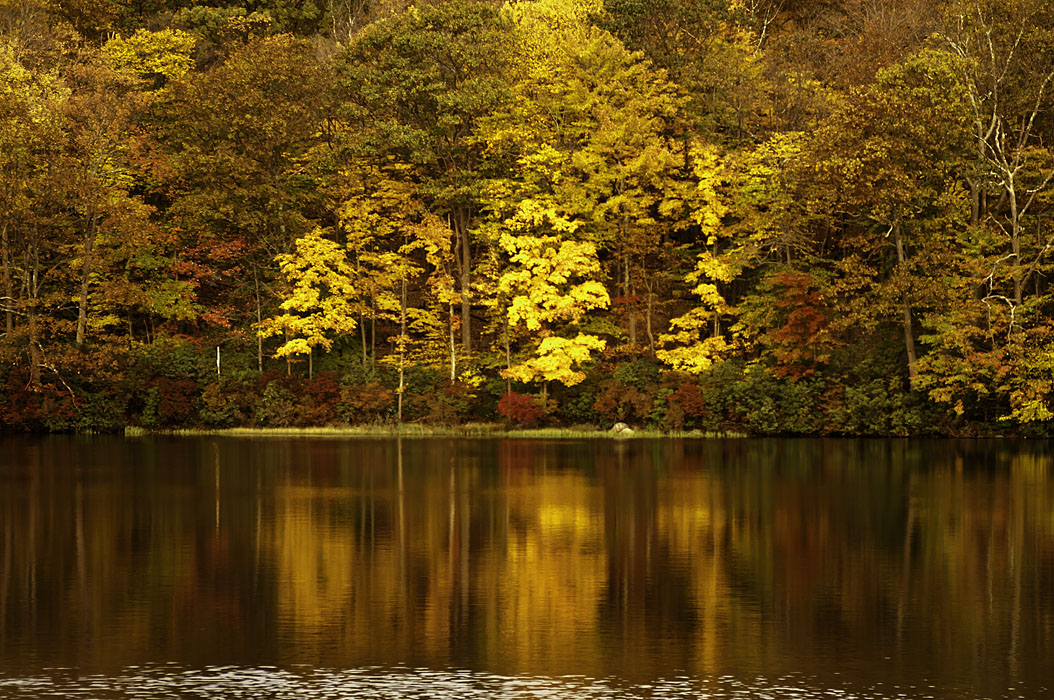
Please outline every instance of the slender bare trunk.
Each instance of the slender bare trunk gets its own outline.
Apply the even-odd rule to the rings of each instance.
[[[83,345],[86,334],[87,311],[88,295],[93,251],[96,235],[96,216],[93,210],[89,218],[84,244],[84,253],[81,268],[81,280],[78,304],[78,317],[75,342],[78,346]]]
[[[309,379],[313,379],[313,349],[309,348],[308,357]]]
[[[8,224],[6,221],[1,230],[0,241],[2,241],[2,253],[5,317],[5,330],[8,336],[12,335],[14,328],[14,314],[11,306],[14,300],[12,276],[11,275],[11,263],[10,246],[8,232]]]
[[[363,371],[366,372],[369,370],[369,365],[367,348],[366,323],[367,315],[365,309],[360,315],[360,335],[362,347],[362,363]],[[362,270],[359,252],[357,249],[354,254],[356,271],[360,276],[360,278],[366,278]],[[372,301],[372,288],[370,295]]]
[[[376,308],[375,297],[371,297],[371,329],[370,352],[370,375],[371,379],[375,377],[376,373]]]
[[[624,256],[624,292],[626,301],[628,338],[630,346],[636,346],[637,342],[637,335],[636,328],[637,324],[636,313],[633,301],[633,294],[634,292],[631,279],[629,255],[627,251]]]
[[[511,359],[510,336],[509,320],[507,310],[503,314],[505,323],[504,324],[504,340],[507,372],[511,373]],[[506,392],[511,394],[511,377],[507,375],[506,378]]]
[[[287,376],[291,376],[291,370],[292,364],[291,357],[287,355],[286,360]],[[284,339],[285,343],[289,343],[289,333],[288,329],[284,329]]]
[[[262,323],[262,311],[257,267],[254,264],[253,269],[256,309],[257,324]],[[263,367],[262,336],[257,332],[257,350],[258,372],[262,375]]]
[[[451,302],[448,308],[449,348],[450,346],[450,380],[452,383],[456,381],[456,349],[454,329],[454,312],[453,303]]]
[[[980,184],[972,178],[966,178],[970,193],[971,209],[970,226],[975,227],[979,225],[981,213],[981,195]]]
[[[397,422],[401,424],[403,415],[403,398],[405,387],[404,375],[405,365],[406,327],[407,285],[407,280],[404,273],[401,281],[400,302],[400,329],[399,352],[399,383],[397,405]]]
[[[461,305],[462,321],[461,330],[463,351],[467,354],[472,352],[471,315],[471,267],[472,259],[470,238],[468,228],[468,217],[466,212],[458,212],[455,218],[459,240],[460,256],[458,263],[460,278]]]
[[[646,307],[646,332],[648,337],[650,354],[653,359],[656,357],[656,344],[653,329],[653,313],[654,297],[649,288]]]
[[[27,312],[28,328],[28,346],[30,361],[30,379],[29,384],[32,390],[37,390],[41,382],[41,374],[40,369],[43,361],[39,339],[39,328],[37,315],[35,301],[31,301]]]
[[[362,349],[362,368],[365,373],[369,368],[368,352],[367,347],[366,324],[366,314],[363,312],[360,316],[360,333]]]
[[[1023,268],[1020,253],[1020,216],[1016,190],[1012,182],[1007,188],[1009,197],[1011,217],[1011,244],[1013,256],[1013,289],[1015,305],[1020,306],[1023,298]]]
[[[903,331],[910,379],[914,380],[917,372],[917,356],[912,327],[911,310],[908,289],[903,289],[902,294],[902,303]],[[893,224],[898,260],[898,266],[902,280],[906,275],[906,259],[900,222]]]
[[[41,381],[41,366],[43,361],[39,333],[38,313],[37,306],[39,299],[40,273],[39,250],[34,246],[30,254],[31,259],[27,289],[28,302],[27,306],[28,336],[28,348],[30,360],[30,386],[34,391],[39,389]]]

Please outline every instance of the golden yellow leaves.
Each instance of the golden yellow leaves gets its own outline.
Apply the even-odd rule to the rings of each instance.
[[[605,341],[592,335],[580,333],[572,339],[555,336],[544,337],[535,352],[534,356],[502,373],[507,377],[525,382],[538,380],[547,381],[558,381],[568,386],[580,383],[585,377],[585,373],[574,368],[591,359],[591,352],[603,350],[606,346]]]
[[[146,78],[156,75],[162,76],[166,81],[181,79],[194,65],[191,56],[195,42],[192,36],[182,31],[167,29],[156,32],[140,29],[127,39],[116,37],[107,42],[103,49],[113,67],[118,70],[125,70]]]
[[[279,347],[274,354],[278,357],[310,353],[313,348],[332,349],[332,335],[351,334],[357,327],[356,316],[361,313],[360,293],[356,286],[356,274],[342,245],[323,237],[321,229],[317,228],[296,241],[295,252],[276,256],[282,275],[290,285],[291,293],[280,305],[285,313],[260,323],[260,334],[265,337],[282,334],[295,336]]]
[[[556,236],[535,236],[504,233],[499,243],[510,256],[509,266],[498,282],[499,292],[511,298],[506,314],[511,327],[521,326],[543,337],[531,357],[506,371],[505,376],[523,381],[554,380],[570,385],[580,382],[585,376],[574,367],[589,360],[591,351],[604,349],[606,342],[594,336],[579,333],[573,338],[564,338],[552,334],[554,324],[576,325],[589,310],[607,307],[610,301],[607,291],[595,277],[601,271],[595,245],[591,242],[563,240]]]

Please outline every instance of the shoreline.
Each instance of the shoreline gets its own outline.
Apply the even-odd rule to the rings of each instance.
[[[721,433],[698,431],[627,430],[616,432],[610,429],[562,428],[506,428],[498,424],[469,424],[462,426],[426,426],[411,424],[397,425],[368,425],[289,428],[244,428],[155,430],[132,426],[125,427],[124,437],[163,436],[291,437],[404,438],[506,438],[529,439],[611,439],[660,438],[685,439],[746,438],[746,433]]]

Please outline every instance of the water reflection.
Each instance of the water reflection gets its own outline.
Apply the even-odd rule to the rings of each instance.
[[[735,697],[742,692],[811,698],[835,688],[851,697],[1043,697],[1050,682],[1054,617],[1054,481],[1047,443],[769,440],[584,442],[41,438],[4,438],[0,448],[0,696],[30,697],[71,677],[134,698],[133,686],[205,697],[236,697],[264,677],[274,697],[415,697],[417,684],[450,683],[460,698],[471,690],[534,698],[519,682],[555,697]],[[214,694],[178,685],[214,681],[217,672],[230,682]],[[362,694],[344,695],[332,683],[353,684]]]

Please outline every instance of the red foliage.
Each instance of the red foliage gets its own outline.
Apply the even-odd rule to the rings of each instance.
[[[708,409],[704,398],[697,385],[690,381],[682,381],[675,386],[672,393],[668,398],[668,402],[677,405],[686,417],[697,419],[702,418],[707,415]]]
[[[594,412],[608,421],[623,421],[633,423],[643,422],[647,417],[654,400],[654,393],[640,390],[617,380],[605,380],[601,385],[594,403]]]
[[[506,392],[499,401],[497,408],[499,414],[505,418],[508,422],[526,427],[532,427],[538,424],[544,416],[544,409],[534,397],[514,392]]]
[[[159,393],[159,402],[157,408],[157,419],[160,426],[174,427],[192,424],[197,415],[196,399],[201,392],[199,385],[193,380],[188,378],[172,379],[161,377],[154,381]]]
[[[301,394],[303,379],[298,375],[289,375],[285,370],[269,369],[257,376],[256,381],[257,392],[261,393],[266,389],[269,384],[274,383],[286,390],[296,394]]]
[[[340,416],[343,420],[351,424],[368,422],[378,420],[386,410],[390,408],[394,402],[395,396],[393,392],[378,382],[371,382],[364,385],[348,386],[341,390],[338,408]]]
[[[781,287],[785,290],[776,296],[776,307],[787,314],[782,326],[768,332],[778,366],[773,370],[779,376],[802,377],[815,373],[816,366],[827,362],[830,342],[827,331],[831,318],[825,295],[814,287],[816,280],[805,272],[787,272],[773,278],[769,283],[775,287]]]
[[[341,389],[336,374],[331,371],[319,374],[305,382],[304,391],[310,399],[309,415],[304,419],[311,425],[335,423],[337,415],[337,407],[341,397]]]
[[[29,391],[27,387],[29,381],[28,372],[12,369],[7,378],[5,385],[5,400],[0,403],[0,426],[10,429],[22,431],[34,430],[38,426],[41,416],[41,394]]]

